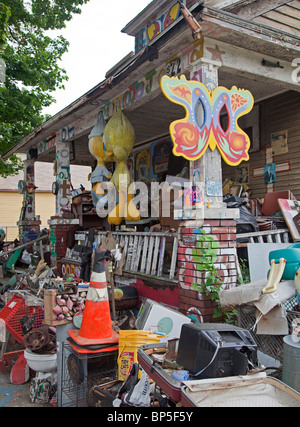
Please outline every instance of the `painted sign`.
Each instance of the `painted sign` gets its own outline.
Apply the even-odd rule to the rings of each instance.
[[[136,53],[142,49],[151,41],[156,37],[164,30],[177,20],[180,15],[180,2],[176,2],[168,11],[168,12],[162,15],[145,28],[144,28],[136,35],[135,48]]]
[[[139,181],[145,182],[149,182],[151,178],[150,175],[150,167],[151,163],[150,152],[149,150],[144,150],[137,155],[136,162],[136,180]]]
[[[80,118],[73,122],[67,125],[56,133],[50,136],[38,144],[38,154],[40,155],[52,150],[57,143],[61,142],[67,142],[75,139],[86,130],[92,127],[99,114],[103,112],[105,120],[109,120],[118,110],[125,110],[145,97],[153,95],[154,92],[160,88],[160,81],[163,75],[167,75],[171,77],[184,72],[188,70],[193,63],[203,57],[204,47],[204,40],[202,39],[194,42],[181,51],[176,56],[171,58],[146,74],[139,80],[130,85],[126,90],[116,97],[109,100],[103,104],[100,111],[96,110],[92,113]]]
[[[172,142],[170,137],[154,142],[151,146],[152,171],[152,178],[156,178],[161,176],[168,171],[169,160],[170,154],[172,151]]]
[[[171,102],[178,104],[184,107],[187,114],[185,118],[171,123],[170,128],[170,132],[174,145],[173,151],[174,155],[183,157],[190,161],[194,161],[202,157],[209,146],[212,151],[217,147],[226,163],[230,165],[235,166],[249,159],[250,140],[248,136],[238,125],[238,118],[247,114],[252,110],[254,104],[254,100],[252,95],[249,91],[240,89],[234,86],[231,90],[222,87],[218,87],[214,90],[210,91],[201,83],[197,81],[188,81],[183,74],[180,78],[164,76],[161,81],[161,87],[164,94]],[[220,114],[225,106],[229,119],[228,127],[224,131],[220,123]],[[202,108],[203,114],[199,114]]]

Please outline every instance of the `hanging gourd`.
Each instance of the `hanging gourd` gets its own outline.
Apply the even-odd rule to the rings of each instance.
[[[99,201],[104,195],[105,193],[102,187],[102,183],[110,180],[112,176],[111,172],[106,168],[105,163],[111,161],[110,157],[106,154],[105,149],[105,145],[103,135],[106,124],[102,111],[98,116],[96,125],[89,136],[89,150],[92,155],[97,161],[97,165],[91,176],[90,180],[92,185],[92,189],[91,194],[94,206],[96,206]]]
[[[113,153],[112,159],[116,164],[115,172],[112,177],[111,181],[115,186],[118,192],[119,202],[115,208],[110,213],[108,219],[109,224],[119,225],[124,218],[128,221],[138,221],[140,218],[140,214],[132,200],[132,194],[128,194],[128,190],[129,186],[132,182],[127,164],[127,160],[131,153],[135,142],[135,130],[127,118],[121,110],[112,117],[106,126],[104,132],[104,137],[107,153]]]

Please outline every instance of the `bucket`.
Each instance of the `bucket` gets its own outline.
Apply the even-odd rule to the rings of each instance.
[[[300,392],[300,343],[293,342],[291,335],[284,337],[283,342],[284,342],[283,349],[283,354],[282,375],[282,381],[290,387],[299,392]]]
[[[134,363],[138,363],[137,356],[137,352],[140,346],[147,344],[159,343],[161,339],[166,335],[164,334],[156,334],[151,331],[135,330],[130,331],[124,330],[119,330],[119,345],[118,368],[118,379],[121,381],[125,381],[129,374]]]

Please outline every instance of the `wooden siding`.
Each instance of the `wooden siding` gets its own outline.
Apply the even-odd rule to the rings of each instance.
[[[0,227],[8,227],[7,232],[7,240],[11,241],[18,237],[18,229],[16,228],[19,217],[22,204],[23,196],[16,192],[0,192]],[[41,228],[45,228],[48,227],[48,221],[51,216],[55,215],[55,196],[50,193],[36,193],[36,215],[40,215],[42,223]]]
[[[260,144],[261,148],[259,152],[250,154],[249,166],[250,168],[249,175],[250,179],[248,184],[252,192],[250,198],[263,198],[266,192],[266,188],[263,175],[255,178],[253,176],[253,168],[263,167],[266,163],[265,149],[271,145],[271,134],[277,132],[288,130],[288,153],[280,155],[274,156],[274,161],[276,164],[290,162],[290,170],[288,171],[277,173],[277,181],[274,187],[274,191],[278,191],[291,190],[295,197],[300,201],[300,93],[290,91],[260,103]],[[235,168],[229,166],[223,163],[223,179],[228,178],[235,179]]]
[[[254,19],[254,22],[268,26],[274,28],[275,30],[279,30],[295,36],[300,38],[300,4],[299,0],[294,0],[296,1],[286,2],[286,4],[273,9],[269,11]]]
[[[282,31],[296,37],[300,37],[300,0],[257,0],[233,1],[208,0],[207,4],[223,9],[240,17],[257,23],[272,28],[272,29]]]

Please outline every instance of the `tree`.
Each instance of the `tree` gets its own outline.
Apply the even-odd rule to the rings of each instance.
[[[64,88],[63,84],[68,78],[64,69],[58,66],[59,61],[67,50],[69,44],[67,40],[61,36],[55,38],[51,37],[51,30],[63,29],[72,18],[73,14],[81,13],[81,6],[90,0],[0,0],[0,58],[5,61],[6,69],[5,82],[0,84],[0,156],[5,153],[22,138],[37,127],[49,117],[42,115],[42,108],[48,106],[55,100],[50,93],[59,88]],[[5,161],[0,157],[0,176],[15,175],[23,165],[14,155]]]

